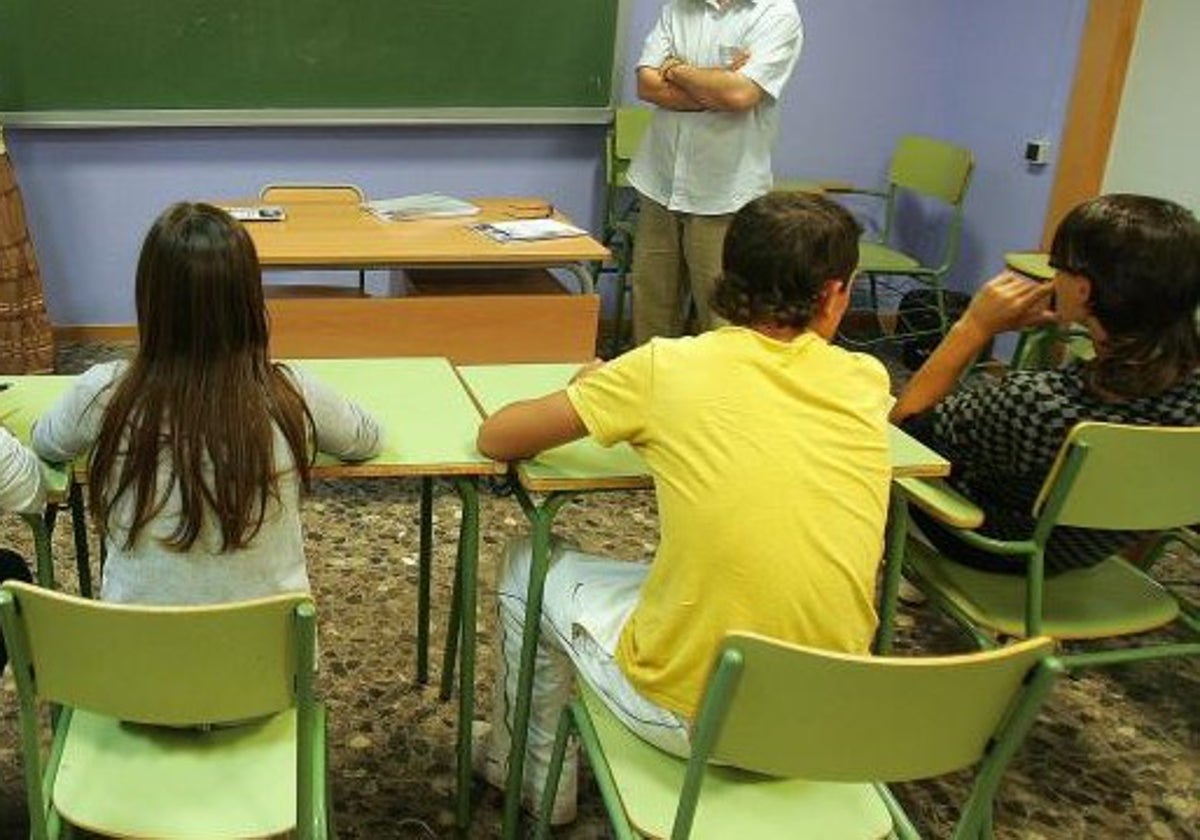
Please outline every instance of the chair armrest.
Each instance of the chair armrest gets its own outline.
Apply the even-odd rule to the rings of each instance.
[[[916,478],[898,478],[895,482],[902,490],[909,501],[939,521],[954,528],[967,529],[975,529],[980,527],[984,520],[984,512],[969,499],[958,492],[942,479]]]

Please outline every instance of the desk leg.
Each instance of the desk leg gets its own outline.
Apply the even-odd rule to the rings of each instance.
[[[55,588],[54,571],[51,550],[51,535],[55,517],[52,506],[44,513],[29,513],[21,515],[31,529],[35,545],[35,561],[36,565],[35,576],[39,586],[50,589]]]
[[[449,700],[453,690],[454,671],[458,652],[459,634],[461,630],[462,612],[462,573],[464,537],[462,529],[460,529],[458,556],[453,584],[447,624],[439,698],[443,702]]]
[[[455,579],[459,587],[459,627],[461,634],[461,661],[459,694],[456,823],[459,829],[465,832],[471,821],[471,780],[472,770],[471,749],[472,745],[471,732],[474,715],[477,600],[477,579],[479,536],[479,504],[477,482],[472,478],[455,478],[454,483],[462,504],[462,522],[459,538],[458,560]],[[453,662],[451,658],[446,671],[452,674]],[[447,637],[447,647],[451,642],[451,637]]]
[[[89,547],[85,507],[82,485],[72,480],[69,495],[77,567],[79,578],[79,590],[82,597],[92,598],[93,584],[91,576]]]
[[[550,558],[550,540],[552,523],[558,511],[572,497],[565,493],[551,493],[539,507],[535,505],[523,488],[518,486],[513,490],[532,526],[532,556],[530,577],[527,594],[525,622],[516,701],[512,726],[512,736],[506,785],[502,835],[505,840],[517,840],[520,805],[537,640],[539,634],[545,581]]]
[[[908,526],[907,501],[901,488],[893,482],[889,498],[889,514],[886,527],[883,579],[875,653],[879,655],[891,654],[894,637],[898,595],[904,563]]]
[[[423,685],[428,682],[428,653],[430,609],[431,568],[432,546],[432,477],[422,477],[421,482],[419,547],[418,611],[417,641],[417,682]]]

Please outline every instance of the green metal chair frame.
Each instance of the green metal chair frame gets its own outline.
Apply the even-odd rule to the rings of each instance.
[[[628,731],[585,683],[561,717],[536,836],[545,838],[568,735],[576,731],[595,775],[617,837],[805,837],[920,836],[885,783],[932,777],[974,766],[976,777],[953,838],[990,837],[993,800],[1007,763],[1016,752],[1059,671],[1049,638],[1029,640],[998,650],[952,657],[882,658],[821,651],[741,632],[726,635],[709,677],[693,733],[691,759],[679,759],[650,746]]]
[[[881,617],[881,651],[889,649],[900,570],[964,628],[980,647],[995,646],[997,637],[1046,635],[1061,640],[1091,641],[1146,632],[1178,621],[1194,640],[1064,654],[1061,661],[1071,669],[1200,654],[1200,609],[1154,579],[1148,572],[1115,555],[1090,568],[1070,570],[1047,579],[1044,573],[1046,544],[1055,526],[1146,531],[1159,534],[1147,556],[1146,569],[1174,542],[1198,549],[1200,542],[1188,528],[1200,520],[1200,495],[1195,492],[1195,476],[1200,473],[1200,427],[1170,428],[1087,422],[1078,424],[1068,436],[1034,506],[1035,526],[1027,539],[1006,541],[982,536],[974,531],[983,521],[983,511],[942,481],[899,478],[896,483],[909,504],[915,504],[942,522],[966,544],[1026,563],[1025,575],[991,573],[958,564],[918,540],[908,538],[904,562],[888,568]]]
[[[878,240],[864,239],[860,244],[860,273],[868,277],[871,308],[878,314],[879,306],[877,278],[881,276],[905,276],[913,278],[934,290],[939,328],[884,336],[878,339],[850,340],[854,344],[871,344],[880,341],[945,333],[949,327],[944,295],[944,279],[957,260],[963,222],[963,205],[974,164],[971,151],[937,139],[916,135],[907,135],[899,138],[890,163],[886,190],[876,190],[830,185],[826,191],[836,194],[873,196],[884,200],[884,224]],[[951,215],[940,257],[935,264],[927,265],[892,245],[896,227],[898,198],[905,192],[934,199],[950,207]]]
[[[11,581],[0,587],[0,622],[9,649],[18,694],[22,757],[32,838],[39,840],[67,835],[73,825],[116,836],[247,837],[291,831],[302,840],[325,837],[329,834],[326,782],[325,712],[314,698],[315,611],[308,596],[300,593],[231,604],[196,607],[144,607],[101,603]],[[53,704],[53,739],[44,761],[38,735],[38,702]],[[231,814],[248,824],[226,827],[216,814]]]
[[[628,184],[627,171],[652,118],[652,109],[641,106],[625,106],[616,109],[613,122],[606,136],[606,182],[602,242],[613,254],[611,271],[615,279],[616,299],[616,312],[608,352],[611,357],[617,355],[621,350],[624,321],[625,302],[629,289],[628,277],[632,264],[633,245],[638,207],[637,193]]]

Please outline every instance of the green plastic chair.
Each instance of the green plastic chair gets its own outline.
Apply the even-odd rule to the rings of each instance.
[[[1006,765],[1018,748],[1058,670],[1049,639],[1036,639],[984,654],[931,658],[880,658],[834,653],[792,645],[744,632],[726,636],[707,683],[693,735],[691,760],[678,759],[640,740],[620,723],[586,683],[561,717],[537,834],[545,837],[567,737],[577,730],[618,838],[641,836],[681,838],[842,838],[917,837],[918,833],[884,783],[929,778],[976,765],[976,778],[953,837],[974,838],[990,835],[992,802]]]
[[[618,355],[623,345],[625,299],[629,290],[628,276],[631,268],[634,237],[638,205],[637,193],[628,185],[627,174],[628,168],[651,121],[652,109],[640,106],[625,106],[617,109],[606,139],[606,189],[602,241],[613,253],[611,266],[602,270],[612,273],[616,286],[616,310],[612,335],[608,351],[610,356]]]
[[[0,620],[11,658],[18,696],[22,754],[32,839],[41,840],[69,835],[72,825],[109,836],[216,839],[262,837],[291,831],[302,840],[327,837],[325,714],[313,695],[315,614],[311,600],[303,593],[224,605],[196,607],[139,607],[101,603],[9,581],[0,590]],[[44,759],[38,744],[38,701],[55,707],[52,745]]]
[[[949,327],[943,282],[957,259],[961,236],[964,201],[974,164],[972,153],[968,150],[931,137],[908,135],[899,139],[891,160],[885,190],[876,190],[830,185],[825,188],[831,194],[875,196],[884,200],[884,224],[878,240],[865,238],[861,241],[859,270],[869,281],[870,306],[879,315],[878,279],[902,276],[915,279],[932,290],[934,303],[929,312],[936,315],[936,328],[910,330],[867,339],[843,338],[853,344],[869,344],[885,340],[944,334]],[[951,213],[948,227],[938,261],[927,264],[897,247],[894,242],[900,198],[906,192],[945,204]]]
[[[1003,541],[975,534],[984,512],[941,480],[898,479],[896,483],[908,500],[941,521],[965,543],[1027,564],[1026,575],[1009,575],[983,571],[954,562],[918,539],[907,538],[903,573],[963,627],[981,647],[993,646],[997,637],[1048,636],[1063,640],[1093,641],[1143,633],[1179,621],[1191,640],[1063,654],[1064,665],[1073,668],[1200,654],[1200,611],[1156,580],[1147,571],[1166,547],[1178,542],[1197,548],[1196,537],[1186,528],[1200,520],[1200,493],[1196,493],[1196,476],[1200,474],[1200,427],[1166,428],[1087,422],[1078,424],[1067,438],[1033,508],[1037,524],[1025,540]],[[1142,569],[1115,555],[1094,566],[1044,577],[1044,556],[1049,535],[1057,525],[1097,529],[1142,530],[1159,534]],[[881,622],[890,623],[896,609],[894,601],[883,604]],[[899,575],[899,564],[892,564],[886,574]]]

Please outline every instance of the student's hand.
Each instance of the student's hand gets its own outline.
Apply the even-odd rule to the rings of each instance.
[[[1056,318],[1050,306],[1054,288],[1053,283],[1031,280],[1009,272],[1003,272],[990,280],[976,293],[961,320],[964,325],[975,329],[989,338],[1003,332],[1020,330],[1034,326],[1047,325],[1055,322]]]
[[[592,374],[601,368],[606,363],[601,359],[597,358],[592,361],[585,364],[576,371],[569,381],[571,383],[578,381]]]

